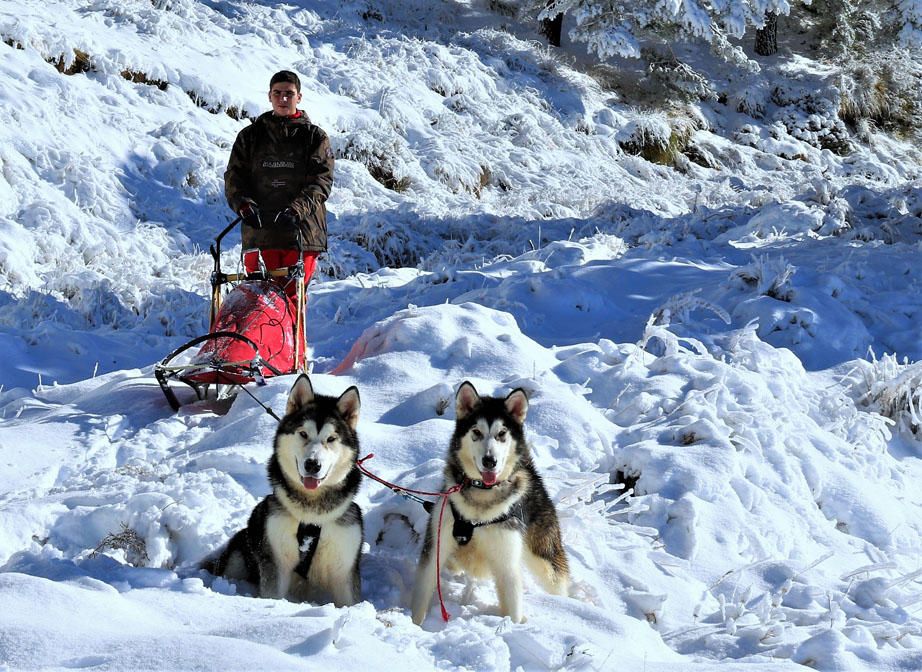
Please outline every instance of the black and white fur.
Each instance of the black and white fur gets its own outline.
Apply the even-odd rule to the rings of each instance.
[[[416,576],[411,605],[413,622],[421,624],[429,612],[438,574],[447,562],[474,576],[493,575],[501,614],[516,622],[524,621],[522,565],[527,565],[541,585],[552,594],[567,595],[569,587],[569,570],[555,508],[533,463],[524,434],[524,425],[528,404],[524,390],[516,389],[505,398],[479,396],[472,383],[463,382],[456,395],[456,425],[445,466],[443,491],[461,484],[461,490],[451,495],[444,511],[441,533],[440,567],[435,564],[440,502],[432,510]]]
[[[359,564],[363,539],[363,522],[360,508],[354,501],[362,477],[356,465],[359,443],[356,428],[361,405],[357,387],[350,387],[338,398],[314,394],[309,378],[302,373],[294,384],[275,436],[273,453],[267,467],[272,492],[255,507],[245,528],[237,532],[220,552],[204,561],[201,566],[213,574],[235,581],[247,581],[254,586],[259,597],[284,598],[295,602],[331,598],[336,606],[352,605],[361,600]],[[304,577],[308,549],[312,549],[309,567]],[[319,536],[304,533],[316,531],[312,525],[320,528]]]

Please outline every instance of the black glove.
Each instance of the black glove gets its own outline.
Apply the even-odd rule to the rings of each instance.
[[[248,201],[240,208],[239,213],[243,220],[244,224],[257,229],[262,228],[262,224],[258,208],[254,202]]]
[[[288,207],[278,213],[273,222],[278,226],[286,228],[293,228],[298,226],[300,220],[296,212],[292,208]]]

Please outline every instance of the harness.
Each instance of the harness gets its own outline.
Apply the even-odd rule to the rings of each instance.
[[[306,580],[308,576],[311,566],[318,544],[321,531],[321,527],[313,524],[299,523],[296,536],[301,556],[293,571]]]

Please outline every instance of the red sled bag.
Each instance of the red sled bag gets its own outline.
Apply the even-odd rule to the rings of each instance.
[[[222,273],[220,262],[220,244],[224,236],[241,221],[238,217],[220,233],[211,247],[215,265],[211,280],[212,290],[209,333],[189,341],[172,352],[154,367],[154,374],[170,406],[177,411],[181,404],[169,383],[174,381],[183,383],[193,389],[200,400],[206,398],[210,387],[214,387],[218,399],[228,398],[240,387],[253,381],[262,386],[267,378],[306,370],[305,308],[307,277],[303,253],[295,253],[293,263],[284,268],[264,269],[255,274]],[[194,355],[189,353],[197,346],[202,346]],[[228,292],[222,290],[227,285],[233,288]]]
[[[192,359],[189,365],[201,365],[210,369],[183,376],[191,382],[217,384],[244,384],[253,381],[259,375],[266,377],[296,372],[301,367],[295,356],[296,306],[277,283],[272,281],[248,281],[237,285],[222,302],[211,334],[197,354]],[[304,349],[302,345],[300,352],[303,358]]]

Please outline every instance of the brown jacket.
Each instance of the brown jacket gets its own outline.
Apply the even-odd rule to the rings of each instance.
[[[325,203],[330,193],[333,179],[334,159],[328,136],[321,128],[313,124],[303,112],[296,118],[280,117],[266,111],[251,125],[240,131],[234,144],[225,174],[225,194],[230,207],[237,213],[249,198],[259,208],[262,225],[261,230],[244,224],[242,234],[243,249],[298,249],[298,229],[303,237],[304,250],[320,252],[327,249],[327,231]],[[298,227],[284,228],[274,223],[275,214],[290,206],[300,219]]]

